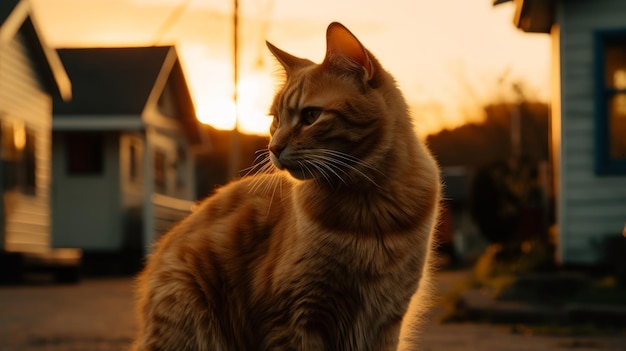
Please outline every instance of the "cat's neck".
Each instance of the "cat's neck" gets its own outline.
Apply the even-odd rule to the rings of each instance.
[[[438,182],[436,166],[428,152],[416,140],[403,143],[393,147],[385,158],[383,173],[372,169],[362,170],[369,179],[362,178],[357,182],[347,183],[340,182],[330,185],[312,180],[299,183],[294,190],[296,202],[303,210],[306,215],[323,226],[333,230],[373,234],[393,232],[403,232],[412,229],[432,206],[437,197]]]

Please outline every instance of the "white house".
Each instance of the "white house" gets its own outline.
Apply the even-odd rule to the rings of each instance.
[[[27,1],[3,0],[0,5],[0,217],[0,277],[13,281],[21,279],[25,267],[66,265],[74,276],[80,260],[80,250],[52,250],[51,245],[50,184],[51,168],[51,130],[53,95],[60,100],[69,100],[71,96],[71,84],[55,50],[47,46]]]
[[[598,264],[602,258],[606,239],[622,235],[626,220],[626,0],[515,0],[514,25],[526,32],[545,33],[552,38],[552,102],[551,135],[553,163],[555,174],[559,258],[563,264],[576,265]],[[512,0],[495,0],[494,4],[504,3]]]
[[[171,46],[154,47],[96,48],[58,49],[73,85],[73,98],[70,102],[55,101],[53,123],[53,246],[82,248],[85,252],[130,252],[143,254],[157,237],[189,213],[196,198],[195,160],[197,152],[207,151],[208,142],[198,122],[190,93],[175,48]]]

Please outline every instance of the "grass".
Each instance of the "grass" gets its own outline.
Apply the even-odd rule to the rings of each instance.
[[[485,289],[496,299],[509,301],[524,302],[537,305],[564,306],[570,304],[617,305],[626,307],[626,287],[619,284],[615,276],[596,277],[579,272],[561,272],[553,268],[545,270],[547,260],[551,260],[547,249],[540,247],[530,247],[517,258],[506,254],[503,260],[503,248],[495,246],[488,248],[475,264],[468,279],[457,283],[442,296],[438,304],[443,311],[438,319],[442,322],[462,322],[470,320],[463,305],[462,295],[471,289]],[[508,325],[511,332],[524,334],[561,336],[584,335],[588,336],[601,335],[626,335],[626,322],[615,325],[601,325],[587,321],[560,320],[539,323],[531,325],[521,324]],[[483,319],[479,322],[495,322]]]
[[[584,336],[588,337],[613,335],[611,336],[626,336],[626,328],[613,326],[614,327],[599,326],[593,323],[573,324],[566,324],[546,323],[533,325],[525,324],[517,324],[509,326],[508,329],[511,333],[532,336],[546,336],[559,337]]]

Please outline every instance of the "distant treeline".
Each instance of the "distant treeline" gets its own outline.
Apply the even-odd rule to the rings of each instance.
[[[218,187],[228,182],[228,162],[231,155],[232,139],[233,132],[218,130],[207,125],[204,126],[211,147],[211,151],[197,156],[198,165],[197,169],[198,185],[197,194],[199,199],[211,194]],[[256,151],[266,149],[269,140],[267,136],[261,136],[239,133],[237,138],[239,142],[239,168],[242,170],[252,166],[257,155]],[[243,171],[240,175],[244,175],[247,171]]]
[[[521,135],[521,155],[531,162],[544,161],[549,159],[549,108],[547,104],[536,102],[524,102],[520,104],[505,103],[485,105],[486,120],[481,123],[470,123],[451,130],[445,130],[427,137],[428,144],[441,166],[465,166],[472,169],[500,160],[508,160],[513,152],[511,144],[511,117],[517,107],[519,107]],[[199,185],[197,191],[199,197],[204,197],[228,181],[228,162],[230,155],[232,132],[217,130],[209,126],[204,126],[211,145],[211,151],[198,156],[198,175]],[[265,150],[268,142],[268,136],[239,134],[240,156],[240,166],[242,170],[253,165],[258,150]]]
[[[519,104],[507,103],[485,105],[486,120],[481,123],[470,123],[451,130],[445,130],[427,137],[428,144],[441,166],[465,166],[471,169],[499,160],[509,159],[513,154],[511,138],[511,120],[514,113],[519,113],[520,118],[521,146],[521,156],[532,162],[549,160],[549,108],[547,104],[536,102],[524,102]]]

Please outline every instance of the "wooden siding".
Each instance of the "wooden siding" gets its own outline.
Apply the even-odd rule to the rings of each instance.
[[[21,194],[15,191],[7,192],[5,196],[6,203],[5,234],[4,248],[9,251],[32,252],[43,252],[48,250],[50,246],[50,150],[52,103],[50,96],[43,89],[35,68],[35,64],[31,59],[25,46],[23,37],[18,33],[10,42],[0,43],[0,117],[8,121],[20,120],[35,134],[36,180],[35,196]]]
[[[154,194],[152,197],[152,203],[154,207],[154,215],[153,219],[154,223],[154,239],[156,240],[168,231],[175,225],[191,213],[194,202],[185,200],[178,199],[158,194]]]
[[[559,27],[561,91],[560,96],[560,108],[562,115],[561,133],[560,137],[561,145],[558,157],[560,170],[559,199],[560,259],[566,264],[595,264],[601,259],[602,247],[605,236],[620,234],[626,222],[626,176],[597,176],[594,171],[594,135],[593,46],[593,32],[598,30],[626,28],[626,1],[620,0],[571,0],[560,2],[556,17]]]

